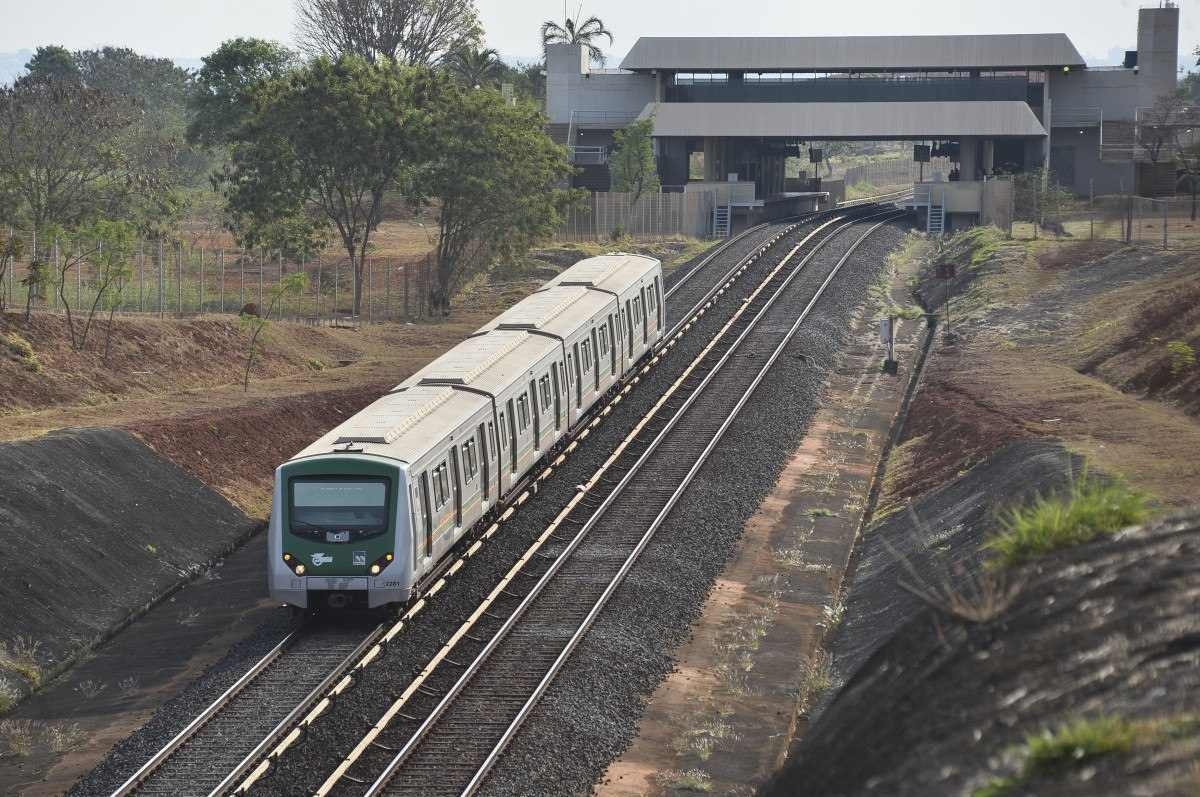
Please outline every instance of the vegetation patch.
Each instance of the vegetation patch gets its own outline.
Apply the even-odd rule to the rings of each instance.
[[[1195,349],[1185,341],[1179,340],[1172,340],[1167,345],[1170,370],[1173,376],[1180,377],[1188,370],[1195,367],[1197,361]]]
[[[712,791],[713,787],[712,777],[699,768],[689,770],[674,770],[660,773],[656,776],[656,780],[661,788],[682,791],[700,792],[707,793]]]
[[[688,721],[685,730],[672,739],[671,746],[678,756],[695,755],[702,761],[708,761],[719,742],[737,740],[732,726],[721,716],[707,719],[698,713]],[[729,710],[726,714],[733,712]]]
[[[879,502],[873,518],[874,524],[904,507],[904,501],[899,497],[917,467],[919,454],[923,449],[928,435],[919,435],[907,440],[893,448],[888,457]]]
[[[0,642],[0,671],[7,671],[21,677],[34,689],[38,688],[42,682],[43,672],[38,659],[38,653],[41,643],[30,637],[18,637],[10,643]]]
[[[777,593],[772,593],[764,603],[745,613],[733,613],[729,622],[717,632],[715,643],[717,654],[716,675],[733,694],[749,694],[749,677],[754,665],[754,653],[772,626],[778,613],[779,603]]]
[[[0,333],[0,348],[4,349],[6,353],[15,359],[27,370],[34,373],[41,373],[42,367],[31,344],[25,338],[14,332],[9,334]]]
[[[37,752],[46,751],[54,753],[62,753],[74,748],[82,739],[84,735],[78,724],[50,723],[27,720],[2,720],[0,724],[0,757],[28,757]]]
[[[1034,558],[1054,551],[1088,542],[1097,538],[1111,535],[1125,527],[1144,522],[1150,515],[1147,496],[1118,481],[1101,481],[1085,473],[1074,481],[1067,495],[1040,497],[1031,504],[1010,509],[1001,520],[1001,532],[984,543],[984,548],[996,554],[991,566],[1005,568],[1020,565]]]
[[[1021,766],[1018,772],[1010,776],[995,778],[973,792],[973,797],[1005,797],[1018,793],[1032,778],[1059,775],[1067,770],[1104,756],[1129,754],[1135,747],[1150,747],[1195,735],[1200,728],[1200,718],[1193,715],[1184,715],[1170,719],[1131,721],[1114,715],[1082,719],[1027,737],[1025,743],[1013,751]]]

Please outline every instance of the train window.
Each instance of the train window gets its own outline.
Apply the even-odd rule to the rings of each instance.
[[[549,375],[544,375],[539,379],[539,383],[541,398],[542,409],[547,411],[550,409],[553,399],[553,394]]]
[[[429,472],[424,472],[421,477],[422,499],[422,507],[424,519],[424,553],[427,558],[431,555],[432,547],[432,514],[430,506]]]
[[[555,431],[561,430],[561,421],[560,372],[561,364],[555,364],[551,372],[553,377],[554,387],[554,401]]]
[[[475,439],[473,437],[462,444],[462,459],[464,471],[465,481],[472,481],[478,470],[478,462]]]
[[[507,450],[507,440],[503,432],[505,428],[505,414],[502,410],[499,414],[499,422],[502,432],[500,436],[500,450],[502,451]]]
[[[640,326],[642,313],[640,297],[633,299],[632,321],[635,326]]]
[[[523,393],[517,400],[517,413],[519,432],[524,433],[528,427],[530,419],[529,402],[527,394]]]
[[[449,495],[449,481],[448,466],[445,460],[434,469],[432,481],[434,505],[435,509],[439,510],[446,505]]]
[[[480,424],[478,428],[478,438],[481,450],[479,459],[482,467],[481,485],[483,499],[488,500],[490,491],[489,467],[489,451],[494,449],[494,441],[489,448],[489,441],[487,436],[485,436],[485,429],[484,424]],[[491,428],[490,421],[487,425],[489,431]]]
[[[664,311],[663,304],[661,300],[660,289],[660,278],[656,274],[654,281],[652,292],[655,298],[655,302],[657,311],[656,315],[657,325],[660,330],[664,327]]]
[[[417,567],[419,552],[418,540],[422,532],[421,514],[419,506],[420,502],[419,497],[419,491],[415,481],[411,486],[411,491],[410,508],[412,520],[411,532],[412,542],[412,562],[414,571]]]
[[[590,341],[584,340],[581,345],[581,361],[582,371],[585,373],[591,373],[592,358]]]
[[[599,351],[602,357],[603,356],[608,354],[609,348],[607,334],[607,330],[604,326],[599,329]]]
[[[619,338],[614,331],[613,316],[609,315],[607,320],[607,324],[605,331],[608,336],[612,340],[613,344],[611,348],[610,359],[610,373],[615,375],[617,371],[617,347],[619,344]]]

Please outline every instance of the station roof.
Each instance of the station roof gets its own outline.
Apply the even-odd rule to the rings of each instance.
[[[810,140],[852,139],[871,140],[921,140],[967,136],[996,137],[1042,137],[1047,133],[1027,104],[1020,101],[933,101],[929,102],[717,103],[648,103],[638,119],[653,116],[655,137],[762,137]]]
[[[628,70],[799,71],[894,70],[1027,69],[1086,66],[1084,59],[1065,34],[1036,34],[807,37],[640,37],[620,66]]]

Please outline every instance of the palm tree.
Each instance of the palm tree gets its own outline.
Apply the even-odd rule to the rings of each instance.
[[[541,27],[543,47],[556,43],[578,44],[585,47],[591,60],[603,66],[606,60],[602,50],[593,42],[601,37],[607,37],[610,46],[613,42],[613,36],[598,17],[592,16],[577,26],[575,20],[566,17],[564,26],[552,21],[546,21]]]
[[[484,49],[469,45],[454,51],[447,56],[446,65],[451,74],[460,82],[468,86],[477,88],[489,84],[493,84],[503,76],[504,66],[495,49]]]

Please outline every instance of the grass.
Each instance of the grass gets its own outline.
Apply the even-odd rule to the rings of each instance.
[[[696,769],[689,770],[676,770],[659,773],[656,777],[658,784],[661,788],[682,791],[690,791],[707,793],[712,791],[713,785],[711,777],[702,770]]]
[[[92,679],[88,679],[78,683],[73,689],[87,699],[93,699],[107,688],[107,684]]]
[[[47,750],[53,753],[63,753],[77,746],[84,735],[78,724],[64,724],[46,723],[29,720],[2,720],[0,724],[0,756],[28,757],[38,750]]]
[[[1066,495],[1040,497],[1031,504],[1010,509],[1002,518],[1000,533],[985,542],[984,547],[996,556],[989,564],[997,568],[1015,567],[1039,556],[1114,534],[1122,528],[1144,522],[1150,515],[1147,496],[1118,481],[1100,481],[1084,473],[1074,482]]]
[[[826,692],[833,686],[834,678],[834,672],[830,654],[822,648],[817,648],[806,664],[801,676],[800,691],[803,700],[806,705],[811,703],[813,699]]]
[[[702,761],[707,761],[720,741],[737,739],[732,727],[720,717],[712,719],[704,719],[697,714],[688,724],[687,728],[671,742],[672,749],[680,756],[694,754]]]
[[[1077,720],[1026,738],[1025,743],[1014,751],[1022,764],[1019,771],[1009,776],[995,778],[972,792],[972,797],[1007,797],[1016,793],[1030,780],[1036,777],[1056,774],[1103,756],[1128,754],[1136,746],[1147,746],[1194,734],[1200,722],[1194,715],[1185,715],[1169,720],[1130,721],[1117,716],[1103,716]]]
[[[0,678],[0,715],[6,712],[10,709],[19,701],[22,696],[21,690],[14,684],[6,679]]]
[[[1197,362],[1196,350],[1185,341],[1174,340],[1167,343],[1167,350],[1172,376],[1180,377],[1186,370],[1195,366]]]

